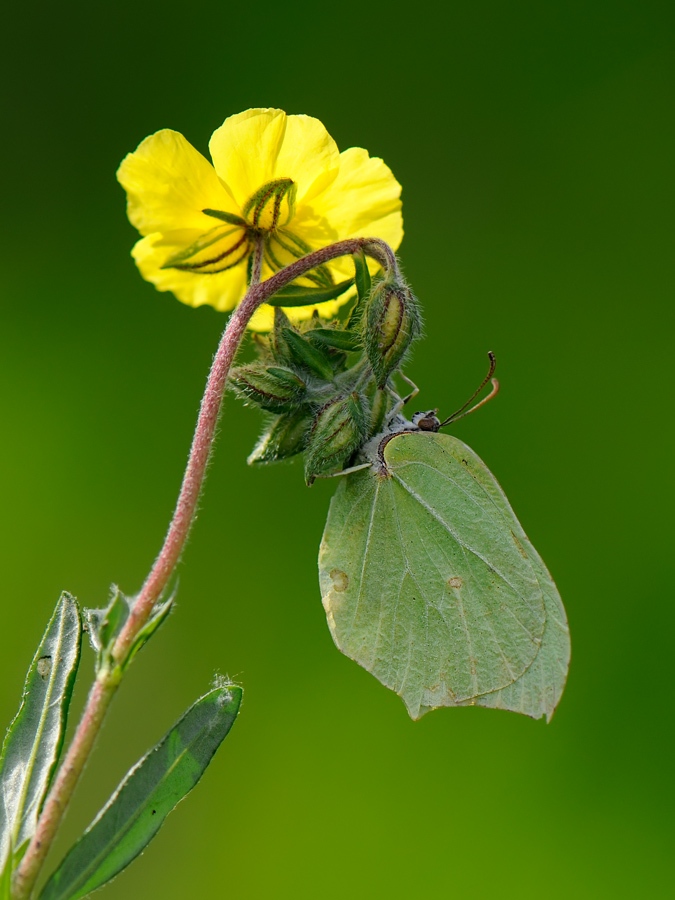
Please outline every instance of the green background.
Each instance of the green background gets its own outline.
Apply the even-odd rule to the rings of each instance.
[[[275,106],[320,117],[341,148],[360,144],[386,160],[404,187],[403,266],[424,306],[428,334],[407,370],[422,387],[418,406],[448,413],[463,402],[484,375],[487,349],[496,351],[502,392],[496,401],[455,428],[495,473],[558,582],[571,622],[574,655],[567,690],[550,726],[506,713],[476,709],[440,710],[413,724],[399,699],[334,649],[318,593],[316,555],[333,483],[305,489],[298,464],[253,471],[244,462],[259,430],[258,415],[228,398],[217,452],[184,564],[175,616],[137,661],[116,702],[67,822],[59,851],[82,829],[129,765],[153,743],[220,671],[239,679],[247,691],[240,719],[207,774],[139,862],[107,890],[106,897],[360,898],[665,898],[672,888],[673,740],[672,390],[670,385],[673,175],[673,6],[665,2],[489,2],[434,4],[164,2],[48,3],[15,5],[4,15],[0,379],[3,591],[0,718],[13,716],[27,664],[61,588],[100,606],[112,581],[135,592],[159,547],[175,498],[206,373],[226,318],[210,309],[192,310],[141,281],[128,254],[135,239],[114,174],[121,157],[161,126],[179,130],[201,150],[224,117],[252,106]]]

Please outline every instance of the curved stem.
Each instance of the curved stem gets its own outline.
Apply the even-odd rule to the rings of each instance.
[[[256,241],[251,283],[245,297],[231,315],[222,337],[207,380],[187,465],[174,514],[162,548],[113,647],[112,655],[117,667],[100,671],[92,686],[84,712],[43,807],[35,832],[14,876],[12,888],[12,900],[27,900],[30,896],[44,861],[99,732],[106,712],[121,680],[121,665],[141,629],[145,625],[177,566],[195,516],[197,505],[213,443],[228,374],[250,319],[258,307],[289,283],[313,269],[336,258],[362,250],[386,269],[400,276],[394,252],[380,239],[358,238],[341,241],[309,254],[276,273],[264,282],[260,282],[263,242],[260,236]]]

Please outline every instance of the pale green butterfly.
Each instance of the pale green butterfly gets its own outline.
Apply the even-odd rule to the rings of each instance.
[[[433,708],[471,705],[506,709],[550,720],[564,688],[570,656],[569,634],[564,608],[551,576],[517,520],[499,484],[478,456],[458,439],[438,432],[440,428],[478,408],[499,390],[495,378],[491,395],[464,412],[493,374],[495,357],[491,354],[490,372],[478,391],[461,409],[441,423],[433,412],[415,414],[409,422],[400,415],[403,400],[394,409],[383,432],[369,441],[360,453],[364,463],[347,472],[333,497],[319,554],[320,585],[329,626],[337,647],[401,696],[412,718],[417,719]]]

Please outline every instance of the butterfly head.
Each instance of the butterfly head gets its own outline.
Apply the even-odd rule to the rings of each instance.
[[[441,422],[437,415],[438,409],[428,411],[415,413],[412,417],[412,424],[416,430],[428,432],[438,432],[441,426]]]

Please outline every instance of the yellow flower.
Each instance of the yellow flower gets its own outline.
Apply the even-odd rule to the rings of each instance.
[[[403,236],[399,184],[385,163],[357,147],[341,152],[320,121],[305,115],[289,115],[277,109],[252,109],[228,118],[213,134],[209,145],[213,166],[179,133],[166,128],[147,138],[122,163],[116,176],[127,192],[129,219],[144,237],[135,244],[132,254],[143,277],[162,291],[172,291],[180,301],[193,306],[208,304],[221,311],[233,309],[245,294],[254,235],[263,233],[265,241],[263,279],[306,253],[342,239],[361,236],[379,237],[397,249]],[[350,260],[339,259],[313,271],[298,283],[324,287],[353,275]],[[348,295],[315,306],[286,309],[287,315],[296,320],[309,318],[316,308],[323,317],[333,316]],[[257,330],[270,330],[273,309],[265,304],[255,315],[250,326]]]

